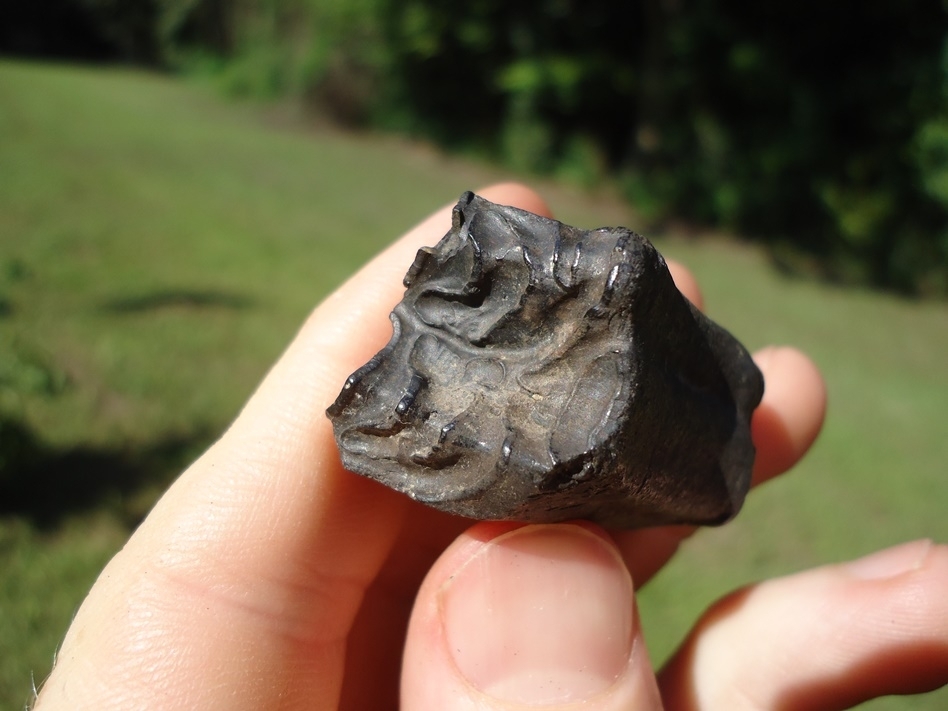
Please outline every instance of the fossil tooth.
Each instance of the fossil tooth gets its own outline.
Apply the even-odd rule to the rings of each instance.
[[[747,351],[733,336],[698,311],[676,289],[662,257],[646,239],[625,228],[582,230],[465,192],[455,207],[451,229],[435,247],[422,247],[405,277],[406,293],[391,315],[395,333],[387,346],[349,378],[329,410],[344,466],[440,509],[472,518],[546,522],[585,518],[613,527],[630,528],[671,523],[718,524],[738,513],[748,489],[755,453],[750,434],[750,419],[763,394],[763,378]]]

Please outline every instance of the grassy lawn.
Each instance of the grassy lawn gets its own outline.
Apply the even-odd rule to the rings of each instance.
[[[19,708],[49,669],[57,643],[91,582],[176,472],[201,451],[232,418],[313,305],[378,249],[435,207],[478,185],[508,177],[489,167],[442,156],[426,147],[377,136],[352,136],[309,127],[284,110],[226,104],[199,87],[139,73],[0,63],[0,411],[17,419],[24,431],[0,430],[0,454],[24,451],[17,468],[0,467],[0,707]],[[917,536],[948,541],[948,436],[948,307],[798,281],[778,274],[760,250],[712,235],[690,238],[668,234],[656,240],[666,253],[690,265],[704,284],[709,312],[752,347],[791,342],[810,352],[827,374],[831,400],[827,429],[811,456],[792,474],[752,495],[742,516],[724,528],[702,532],[642,594],[641,607],[654,658],[662,660],[707,603],[740,584],[864,553]],[[561,218],[580,225],[637,224],[635,216],[615,199],[556,185],[539,185]],[[948,691],[873,702],[870,709],[948,709]]]

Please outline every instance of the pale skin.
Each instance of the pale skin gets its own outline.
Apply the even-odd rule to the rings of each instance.
[[[840,710],[881,694],[922,692],[948,682],[948,547],[924,541],[906,543],[848,564],[831,565],[760,583],[718,602],[698,621],[687,641],[663,670],[652,670],[638,623],[633,596],[693,532],[685,527],[610,532],[582,522],[543,526],[470,522],[438,513],[342,469],[324,411],[347,376],[385,344],[391,332],[387,315],[402,293],[401,279],[418,246],[435,244],[450,224],[446,206],[392,245],[317,308],[225,435],[175,482],[119,554],[107,565],[77,614],[36,703],[36,709],[402,709],[408,711],[581,709],[585,711]],[[781,346],[755,354],[768,385],[752,426],[758,454],[755,486],[788,470],[810,447],[822,424],[827,396],[818,370],[802,352]],[[551,211],[538,195],[521,185],[503,184],[480,191],[490,200],[545,214]],[[686,269],[673,265],[676,282],[686,297],[701,305],[699,287]]]

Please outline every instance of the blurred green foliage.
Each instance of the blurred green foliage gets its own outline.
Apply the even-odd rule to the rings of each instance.
[[[49,0],[55,5],[80,9],[96,29],[96,42],[110,41],[117,56],[212,77],[227,93],[260,97],[297,95],[347,125],[372,125],[430,138],[457,150],[487,154],[522,172],[550,174],[591,186],[606,176],[618,179],[628,199],[656,222],[672,216],[733,229],[773,245],[786,267],[816,271],[832,280],[864,283],[921,295],[948,294],[948,14],[941,0],[854,0],[748,4],[731,0],[643,0],[620,4],[610,0],[471,0],[460,4],[446,0]]]
[[[618,176],[633,204],[655,220],[673,216],[731,228],[779,246],[816,256],[821,274],[834,279],[867,283],[911,293],[948,293],[948,29],[944,5],[936,0],[763,3],[749,5],[728,0],[698,0],[688,3],[642,0],[619,11],[614,1],[535,0],[515,4],[481,0],[458,6],[445,0],[415,0],[390,7],[386,27],[394,80],[401,83],[400,101],[415,112],[415,129],[454,144],[474,143],[521,169],[561,173],[565,163],[586,176],[605,173]],[[576,153],[577,139],[596,150]],[[789,266],[806,263],[790,251]]]

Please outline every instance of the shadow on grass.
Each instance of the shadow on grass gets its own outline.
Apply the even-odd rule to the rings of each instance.
[[[93,509],[107,508],[113,510],[131,528],[138,524],[167,485],[210,444],[213,438],[208,427],[187,435],[171,435],[140,447],[115,448],[78,447],[62,450],[50,447],[19,422],[0,419],[0,515],[15,515],[27,518],[39,529],[53,528],[68,516]]]
[[[238,293],[204,290],[162,290],[144,294],[116,298],[104,302],[101,307],[105,311],[113,313],[137,313],[172,308],[219,308],[235,310],[248,309],[256,304],[252,298]]]

